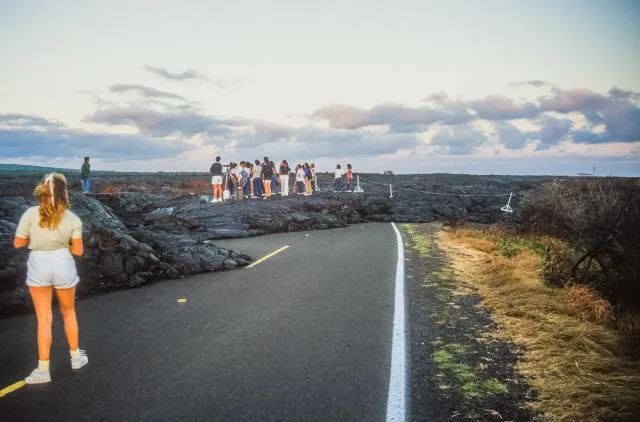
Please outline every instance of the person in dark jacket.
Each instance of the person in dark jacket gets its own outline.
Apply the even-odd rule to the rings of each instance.
[[[89,163],[90,157],[84,157],[84,162],[81,167],[80,173],[80,177],[82,186],[82,194],[88,194],[91,186],[91,180],[90,161]]]
[[[271,196],[277,195],[276,194],[278,190],[278,176],[277,178],[278,171],[277,171],[275,163],[272,161],[269,162],[272,170],[271,181]]]
[[[268,157],[264,157],[264,160],[261,166],[262,170],[261,174],[262,174],[264,190],[264,199],[269,199],[271,196],[271,177],[273,174],[273,168],[270,163]]]
[[[223,194],[222,190],[223,182],[223,167],[221,163],[221,157],[217,156],[214,163],[210,166],[210,172],[212,176],[212,182],[211,180],[212,188],[212,203],[219,202],[223,202]]]

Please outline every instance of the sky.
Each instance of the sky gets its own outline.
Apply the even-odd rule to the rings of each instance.
[[[93,170],[152,171],[207,171],[216,154],[226,162],[269,158],[275,161],[312,162],[325,171],[350,162],[356,171],[377,172],[389,169],[401,173],[544,174],[569,175],[596,170],[597,175],[640,176],[640,2],[633,0],[480,0],[308,1],[302,0],[168,1],[0,0],[0,162],[79,168],[83,156],[90,156]]]

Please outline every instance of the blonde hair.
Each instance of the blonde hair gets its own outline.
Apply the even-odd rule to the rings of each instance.
[[[43,178],[35,188],[33,192],[34,197],[38,200],[39,206],[39,226],[43,228],[48,228],[52,230],[56,229],[60,223],[64,213],[70,206],[67,189],[67,181],[64,175],[59,173],[51,173],[44,176]]]

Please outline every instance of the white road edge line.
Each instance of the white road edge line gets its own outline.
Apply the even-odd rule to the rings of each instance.
[[[386,422],[403,422],[407,420],[406,399],[406,349],[405,340],[406,332],[405,325],[404,266],[404,249],[402,237],[394,222],[391,224],[396,234],[398,249],[395,290],[395,302],[392,341],[391,363],[386,418]]]

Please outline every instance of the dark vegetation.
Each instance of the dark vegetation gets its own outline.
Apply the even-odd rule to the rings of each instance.
[[[640,182],[636,180],[594,179],[556,181],[544,184],[523,202],[519,221],[521,232],[552,236],[565,242],[543,251],[546,256],[545,280],[553,285],[582,284],[588,285],[608,299],[618,312],[640,307]]]

